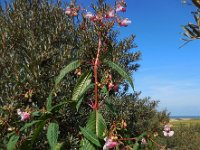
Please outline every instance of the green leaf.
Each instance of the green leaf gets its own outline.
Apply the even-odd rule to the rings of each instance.
[[[72,97],[72,101],[73,101],[77,102],[82,96],[90,87],[91,79],[92,74],[89,72],[90,73],[86,73],[82,74],[80,78],[79,78],[77,83],[74,89]]]
[[[13,134],[9,140],[8,144],[7,145],[7,150],[14,150],[17,142],[19,140],[19,136],[15,134],[14,135]]]
[[[149,150],[153,150],[153,145],[152,141],[148,139],[147,141]]]
[[[51,150],[55,150],[57,143],[59,131],[59,125],[56,123],[50,123],[48,127],[47,134],[47,136],[48,142],[51,148]]]
[[[40,111],[36,111],[30,114],[34,117],[38,117],[41,116],[41,112]]]
[[[108,64],[109,66],[110,67],[117,72],[125,79],[129,82],[133,90],[134,90],[134,86],[133,81],[129,74],[122,68],[120,66],[113,62],[108,60],[104,60],[104,63]]]
[[[56,150],[61,150],[63,148],[64,142],[60,143],[57,143],[55,149]]]
[[[94,87],[94,84],[89,84],[82,93],[83,93],[78,100],[76,106],[77,111],[78,111],[83,100],[84,94],[86,92],[93,87]]]
[[[52,97],[55,91],[59,84],[65,76],[65,75],[79,67],[81,64],[79,60],[75,60],[77,61],[74,61],[69,64],[61,70],[58,76],[56,77],[55,82],[54,88],[53,88],[48,97],[47,102],[47,110],[49,111],[51,109],[52,105]]]
[[[99,141],[97,136],[90,130],[89,129],[80,127],[81,131],[85,138],[95,145],[99,147],[101,147],[101,145]]]
[[[67,102],[62,102],[52,107],[50,110],[51,113],[55,113],[57,111],[61,108],[63,107],[61,106],[65,106],[63,105],[67,104]]]
[[[49,112],[52,107],[52,100],[53,90],[52,90],[49,95],[47,101],[47,109]]]
[[[138,150],[139,146],[139,143],[137,141],[134,145],[133,149],[136,150]]]
[[[106,127],[106,123],[103,117],[99,112],[94,110],[95,111],[91,112],[89,118],[87,122],[86,127],[88,129],[94,133],[96,133],[96,135],[100,138],[104,137],[103,136],[103,132],[105,131]]]
[[[136,141],[141,141],[143,137],[147,135],[147,132],[144,132],[136,138]]]
[[[59,75],[58,76],[55,81],[55,86],[59,86],[58,85],[64,77],[65,75],[74,70],[78,68],[81,64],[79,60],[75,60],[77,61],[74,61],[69,64],[61,70]]]
[[[38,137],[41,133],[45,124],[47,120],[43,120],[40,122],[39,123],[37,127],[34,131],[32,135],[30,136],[31,142],[30,148],[31,146],[32,148],[32,146],[35,142]]]
[[[116,111],[117,113],[116,109],[113,104],[106,101],[104,102],[109,110],[115,115],[117,114]]]
[[[29,123],[27,123],[19,130],[22,131],[34,125],[39,122],[41,122],[41,120],[35,120]]]
[[[92,143],[85,138],[83,139],[81,140],[83,141],[81,141],[79,150],[96,150],[96,149]]]

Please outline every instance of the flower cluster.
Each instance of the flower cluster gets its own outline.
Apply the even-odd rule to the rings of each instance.
[[[117,142],[112,140],[112,139],[106,137],[104,140],[106,141],[103,147],[103,150],[112,149],[110,148],[115,148],[116,147],[118,143]]]
[[[166,136],[170,137],[174,135],[174,131],[171,130],[172,125],[168,124],[167,123],[164,127],[164,131],[163,132],[164,136]]]
[[[30,114],[28,112],[24,112],[19,109],[17,109],[17,114],[21,117],[21,121],[25,121],[30,119]]]
[[[78,16],[79,11],[82,10],[84,11],[83,14],[84,17],[92,22],[100,22],[102,26],[104,18],[105,19],[112,19],[112,21],[116,21],[117,22],[119,26],[126,27],[131,23],[131,20],[127,19],[129,18],[125,18],[123,19],[118,17],[117,14],[119,12],[126,12],[126,4],[124,0],[122,0],[118,2],[117,3],[115,7],[116,8],[109,8],[107,11],[103,12],[98,12],[95,14],[84,9],[82,9],[78,6],[79,7],[68,6],[65,11],[66,14],[72,17],[77,16]]]

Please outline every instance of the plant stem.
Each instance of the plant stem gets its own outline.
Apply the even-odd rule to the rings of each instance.
[[[98,111],[99,107],[98,96],[98,71],[99,59],[101,44],[101,37],[99,33],[99,35],[98,46],[96,59],[95,60],[94,67],[94,71],[95,85],[95,104],[96,118],[96,134],[98,137]]]
[[[95,104],[97,110],[98,108],[98,75],[97,70],[98,72],[99,59],[101,44],[101,37],[99,34],[98,47],[97,54],[94,65],[94,71],[95,85]]]

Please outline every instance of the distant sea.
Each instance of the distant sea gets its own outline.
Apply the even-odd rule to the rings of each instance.
[[[187,118],[196,119],[200,119],[200,116],[170,116],[170,118],[175,119]]]

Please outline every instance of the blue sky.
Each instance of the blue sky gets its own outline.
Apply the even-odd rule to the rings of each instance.
[[[126,0],[128,5],[126,14],[123,14],[134,22],[131,25],[121,30],[121,37],[125,37],[132,33],[136,35],[135,43],[139,46],[136,50],[140,50],[142,53],[142,59],[138,62],[141,66],[140,69],[133,75],[136,91],[142,91],[142,97],[149,96],[153,99],[160,100],[159,109],[167,109],[173,115],[200,115],[200,64],[200,41],[195,41],[191,42],[180,49],[178,48],[185,42],[181,41],[183,29],[180,27],[188,22],[194,22],[191,12],[196,9],[193,6],[183,5],[180,0],[130,0]]]

